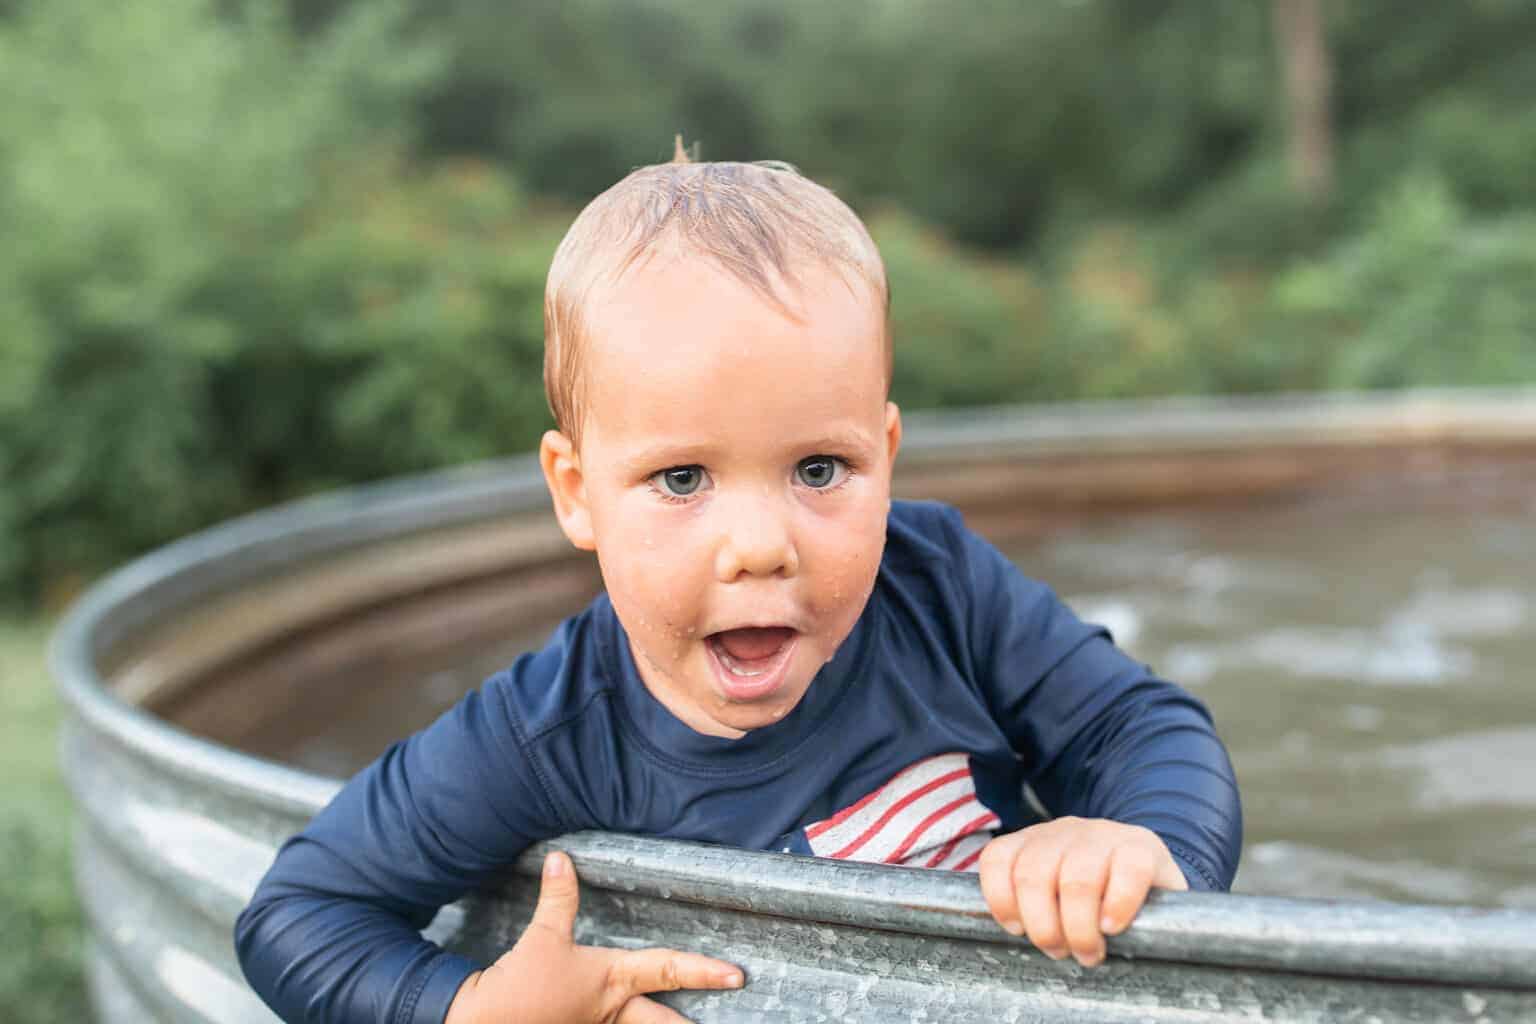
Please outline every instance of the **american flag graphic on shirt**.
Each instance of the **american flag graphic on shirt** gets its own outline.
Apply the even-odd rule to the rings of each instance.
[[[999,818],[978,800],[967,754],[947,753],[919,761],[907,767],[878,789],[827,819],[807,826],[804,833],[814,855],[824,857],[964,871],[974,869],[981,852],[1000,823]]]

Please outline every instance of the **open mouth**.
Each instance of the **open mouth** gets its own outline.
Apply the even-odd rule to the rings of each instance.
[[[728,699],[745,700],[763,697],[778,689],[787,674],[786,670],[798,636],[796,631],[787,627],[745,627],[717,632],[707,636],[706,642],[722,690]]]

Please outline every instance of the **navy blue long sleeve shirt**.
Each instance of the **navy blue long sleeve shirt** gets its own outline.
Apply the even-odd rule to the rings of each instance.
[[[1047,587],[1026,577],[942,504],[895,502],[876,588],[849,637],[786,718],[734,740],[698,734],[661,706],[640,681],[622,627],[605,597],[563,624],[542,650],[521,657],[426,729],[393,747],[351,781],[302,833],[286,843],[235,927],[243,971],[257,992],[288,1022],[439,1024],[464,978],[480,966],[432,945],[418,934],[439,908],[482,884],[535,841],[582,829],[604,829],[806,854],[968,870],[989,838],[1036,821],[1022,795],[1026,783],[1049,811],[1144,825],[1162,837],[1194,889],[1226,889],[1236,872],[1243,823],[1233,771],[1202,704],[1117,649],[1104,628],[1081,622]]]

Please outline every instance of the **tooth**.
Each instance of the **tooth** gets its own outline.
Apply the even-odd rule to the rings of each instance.
[[[766,668],[754,671],[747,671],[742,669],[737,661],[726,651],[717,647],[717,653],[726,667],[732,674],[744,677],[754,677],[764,674]]]

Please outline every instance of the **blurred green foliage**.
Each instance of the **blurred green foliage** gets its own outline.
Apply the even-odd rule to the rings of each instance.
[[[56,731],[60,713],[44,666],[43,643],[47,624],[40,620],[0,619],[0,810],[0,934],[7,936],[5,956],[0,956],[0,1016],[9,1024],[48,1024],[89,1019],[81,973],[83,921],[72,888],[69,851],[71,823],[68,795],[57,769]]]
[[[524,442],[539,422],[536,387],[543,271],[557,236],[524,216],[522,194],[494,170],[443,164],[419,170],[401,162],[409,122],[403,107],[441,67],[442,52],[402,40],[403,7],[385,3],[361,7],[298,42],[275,5],[250,3],[219,19],[205,0],[128,0],[104,10],[79,0],[28,3],[0,32],[0,95],[27,97],[0,110],[0,364],[0,584],[34,593],[45,583],[63,587],[129,552],[264,502],[345,481],[489,455]]]
[[[323,488],[527,448],[547,421],[540,384],[541,294],[547,259],[577,205],[636,165],[667,158],[674,130],[701,141],[705,158],[785,158],[838,190],[866,215],[889,263],[898,351],[895,397],[907,407],[1175,393],[1536,381],[1536,309],[1526,297],[1536,243],[1536,117],[1526,100],[1536,85],[1536,5],[1514,0],[1426,6],[1405,19],[1395,0],[1326,5],[1334,62],[1338,187],[1326,205],[1301,203],[1288,180],[1269,5],[1073,0],[915,4],[894,0],[527,0],[517,6],[474,0],[7,0],[0,7],[0,596],[57,598],[125,555],[258,505]]]
[[[1332,349],[1323,384],[1347,388],[1391,388],[1415,386],[1498,386],[1536,379],[1536,210],[1499,218],[1474,219],[1440,175],[1415,173],[1406,175],[1378,204],[1365,231],[1336,245],[1316,260],[1306,261],[1278,277],[1273,293],[1273,313],[1263,327],[1276,338],[1306,338]]]
[[[495,0],[415,0],[421,22],[439,28],[453,53],[452,70],[424,93],[423,152],[470,153],[504,162],[532,191],[582,202],[635,166],[667,158],[674,130],[701,141],[705,159],[784,158],[859,205],[897,204],[965,243],[1010,250],[1037,245],[1065,226],[1106,216],[1175,221],[1194,244],[1209,232],[1229,255],[1290,256],[1282,242],[1317,245],[1325,231],[1302,230],[1283,170],[1283,88],[1271,26],[1271,3],[1115,2],[1111,0],[968,0],[947,4],[878,0],[623,0],[526,0],[513,9]],[[1483,0],[1427,6],[1405,19],[1400,0],[1324,4],[1332,53],[1341,201],[1320,227],[1347,230],[1406,166],[1431,164],[1478,213],[1536,199],[1536,123],[1527,101],[1536,85],[1536,6],[1522,0]]]

